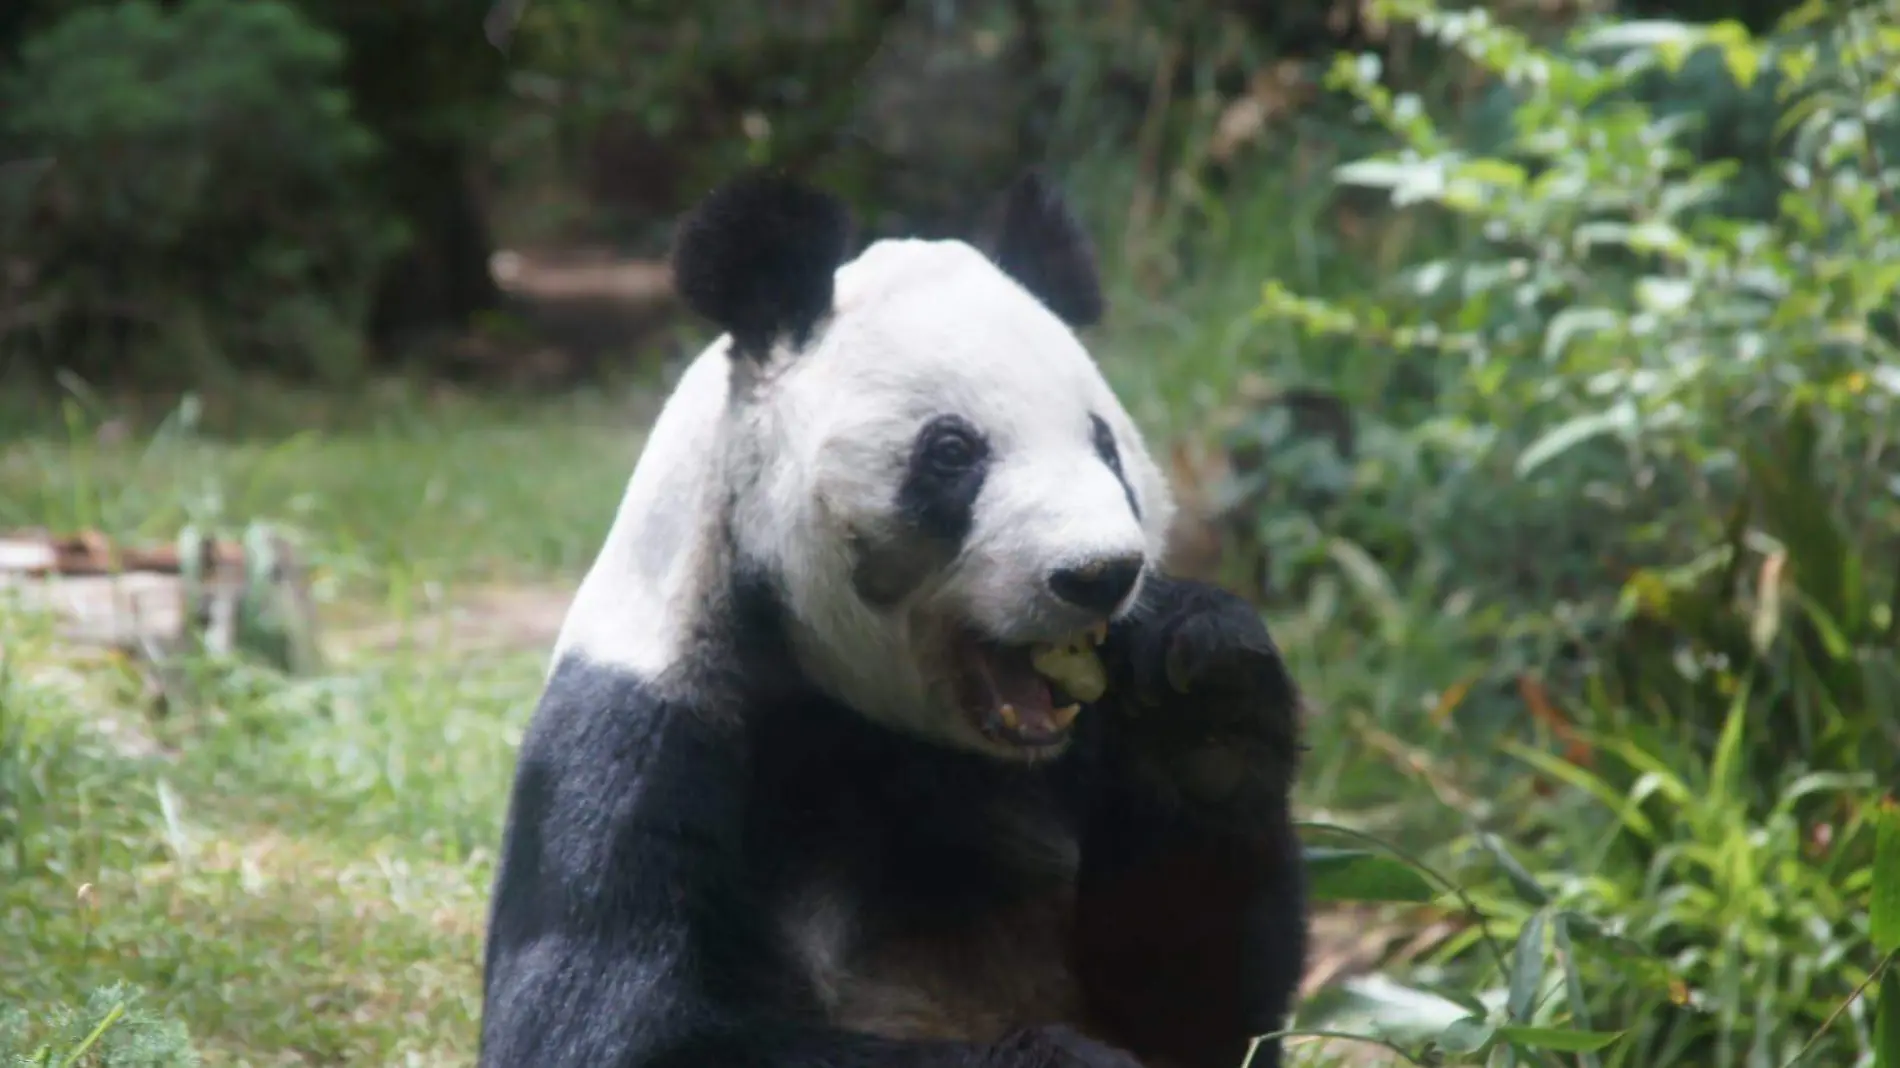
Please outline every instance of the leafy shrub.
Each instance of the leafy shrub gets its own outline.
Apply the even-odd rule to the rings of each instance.
[[[1900,98],[1900,42],[1887,11],[1810,5],[1762,40],[1729,23],[1602,22],[1547,48],[1477,10],[1450,13],[1422,0],[1375,5],[1463,56],[1509,104],[1509,127],[1479,142],[1382,83],[1377,62],[1343,59],[1331,77],[1397,145],[1339,168],[1341,184],[1385,190],[1395,206],[1449,228],[1453,243],[1365,296],[1316,301],[1269,281],[1260,316],[1283,337],[1388,388],[1372,395],[1349,480],[1323,522],[1293,506],[1302,472],[1268,462],[1261,529],[1283,574],[1338,573],[1359,593],[1359,620],[1386,638],[1423,705],[1367,699],[1400,720],[1381,726],[1407,738],[1434,738],[1430,723],[1459,724],[1464,745],[1500,741],[1523,762],[1476,769],[1495,808],[1469,813],[1468,897],[1489,920],[1448,943],[1421,978],[1466,994],[1429,1029],[1440,1056],[1474,1053],[1518,1026],[1621,1032],[1604,1048],[1519,1041],[1522,1049],[1575,1050],[1586,1065],[1870,1063],[1876,1030],[1858,995],[1882,964],[1867,931],[1875,790],[1900,775],[1899,605],[1900,470],[1890,440],[1900,389],[1892,302],[1900,287],[1893,111]],[[1711,142],[1699,113],[1657,91],[1693,64],[1695,78],[1727,78],[1729,101],[1752,101],[1780,160],[1766,172]],[[1483,665],[1464,679],[1406,648],[1459,644],[1457,663]]]
[[[24,43],[18,65],[0,84],[0,140],[6,156],[52,162],[38,181],[0,206],[12,256],[33,270],[33,331],[17,325],[3,341],[44,361],[90,371],[140,353],[139,372],[186,378],[238,363],[329,375],[351,369],[376,269],[400,237],[388,220],[366,207],[360,183],[375,143],[351,115],[338,79],[344,54],[339,41],[278,0],[192,0],[173,9],[145,0],[79,8]]]
[[[1395,204],[1453,219],[1462,237],[1452,254],[1409,266],[1394,287],[1359,300],[1311,301],[1270,282],[1261,315],[1302,343],[1320,342],[1380,380],[1406,367],[1427,386],[1386,403],[1365,435],[1340,529],[1401,579],[1479,575],[1470,592],[1563,620],[1536,633],[1499,634],[1502,679],[1612,633],[1666,566],[1712,551],[1750,574],[1778,551],[1806,553],[1800,597],[1785,597],[1776,610],[1870,613],[1879,634],[1892,633],[1891,612],[1844,600],[1843,582],[1881,590],[1880,577],[1827,562],[1896,530],[1894,465],[1883,429],[1900,395],[1892,331],[1879,314],[1900,285],[1900,237],[1870,115],[1884,114],[1900,83],[1880,56],[1858,57],[1877,82],[1823,58],[1855,55],[1839,44],[1852,27],[1750,42],[1736,28],[1612,23],[1563,52],[1542,50],[1478,12],[1452,15],[1407,2],[1391,9],[1464,52],[1517,97],[1513,134],[1488,153],[1474,153],[1440,130],[1415,98],[1395,97],[1379,84],[1376,64],[1342,61],[1333,78],[1403,143],[1398,151],[1342,166],[1341,182],[1389,189]],[[1712,48],[1738,81],[1775,76],[1791,150],[1777,207],[1763,220],[1716,212],[1737,164],[1698,161],[1684,141],[1696,129],[1684,114],[1657,116],[1637,98],[1645,77]],[[1328,558],[1330,531],[1279,523],[1276,558],[1297,569]],[[1799,412],[1821,452],[1801,461],[1774,442]],[[1734,559],[1726,546],[1737,510],[1750,500],[1779,518],[1754,518]],[[1848,542],[1798,546],[1823,517],[1827,511]],[[1798,501],[1763,496],[1819,476],[1823,488]]]

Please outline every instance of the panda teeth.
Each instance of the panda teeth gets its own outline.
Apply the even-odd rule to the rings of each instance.
[[[1100,622],[1090,629],[1087,633],[1092,644],[1098,646],[1104,643],[1107,637],[1109,628],[1107,622]]]
[[[1080,711],[1080,704],[1072,704],[1054,709],[1051,713],[1051,720],[1056,729],[1060,730],[1068,727],[1075,719]]]
[[[1001,705],[998,711],[998,715],[1005,727],[1011,730],[1019,730],[1021,725],[1020,717],[1013,705],[1005,703]]]

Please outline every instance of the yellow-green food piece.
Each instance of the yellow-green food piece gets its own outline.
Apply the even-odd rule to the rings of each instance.
[[[1040,645],[1031,650],[1031,661],[1036,671],[1055,682],[1069,695],[1082,702],[1095,702],[1105,692],[1107,684],[1105,671],[1094,649],[1085,636],[1067,643]]]

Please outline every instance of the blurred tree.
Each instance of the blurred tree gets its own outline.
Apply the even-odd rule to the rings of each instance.
[[[9,156],[45,159],[38,181],[7,183],[0,206],[12,276],[26,275],[30,299],[9,322],[9,354],[93,374],[193,379],[242,365],[335,376],[361,366],[361,335],[371,288],[402,233],[365,192],[379,146],[354,116],[340,84],[344,44],[281,0],[188,0],[168,10],[149,0],[80,6],[23,41],[16,64],[0,72],[0,130]]]
[[[403,249],[377,266],[366,330],[390,352],[416,337],[455,332],[500,300],[489,270],[493,221],[520,218],[518,203],[496,204],[488,186],[520,200],[522,157],[554,156],[525,167],[564,192],[569,237],[608,238],[653,254],[663,246],[669,219],[710,184],[747,163],[774,162],[830,184],[858,203],[868,232],[971,233],[993,193],[1023,164],[1095,162],[1108,196],[1133,199],[1124,218],[1138,232],[1156,191],[1176,187],[1215,191],[1282,146],[1263,134],[1270,111],[1352,137],[1341,103],[1316,92],[1317,61],[1340,49],[1384,51],[1390,43],[1356,0],[540,0],[527,0],[506,54],[483,33],[494,0],[283,0],[341,40],[349,113],[373,134],[379,150],[353,178],[344,201],[398,222]],[[76,10],[114,5],[117,0],[0,0],[0,64],[17,65],[23,43]],[[1582,8],[1693,12],[1702,0],[1512,0],[1498,5],[1566,19]],[[1415,56],[1403,82],[1424,86],[1437,66],[1431,56]],[[1711,152],[1760,157],[1766,138],[1738,146],[1710,145]],[[1748,19],[1793,0],[1752,0]],[[178,11],[181,0],[157,0],[160,10]],[[0,160],[20,155],[0,142]]]
[[[711,183],[746,163],[771,162],[797,170],[836,163],[853,151],[853,110],[869,92],[862,77],[901,16],[927,17],[928,5],[898,0],[729,0],[713,10],[688,0],[528,0],[511,47],[521,111],[546,124],[567,172],[598,204],[636,223],[662,223]],[[865,167],[832,166],[851,192],[862,184]]]
[[[490,0],[293,0],[314,24],[337,32],[345,45],[344,81],[350,96],[350,110],[374,133],[383,151],[351,195],[367,210],[388,209],[403,224],[405,251],[380,271],[369,325],[377,339],[391,340],[421,332],[460,328],[473,313],[495,305],[497,295],[487,267],[491,246],[475,176],[497,110],[506,100],[507,59],[485,41],[481,27]],[[8,0],[0,5],[0,60],[16,59],[24,43],[72,11],[115,5],[103,0]],[[158,7],[173,12],[181,5],[169,0]]]
[[[507,59],[486,41],[482,27],[490,0],[297,0],[312,19],[337,31],[347,43],[346,79],[356,111],[384,146],[374,180],[365,193],[386,203],[407,226],[409,242],[404,254],[386,271],[379,286],[370,325],[375,336],[383,340],[465,325],[471,315],[494,306],[498,296],[487,265],[492,248],[474,172],[498,107],[505,101]]]

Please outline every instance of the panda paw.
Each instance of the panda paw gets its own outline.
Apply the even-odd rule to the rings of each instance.
[[[1299,694],[1278,649],[1256,609],[1242,599],[1211,585],[1156,576],[1145,585],[1138,607],[1112,628],[1103,649],[1109,681],[1107,704],[1126,752],[1140,760],[1149,775],[1158,775],[1193,799],[1254,803],[1263,791],[1283,797],[1290,784],[1299,753]]]
[[[1133,1056],[1090,1038],[1065,1025],[1051,1025],[1024,1030],[1004,1040],[984,1068],[1145,1068]]]

